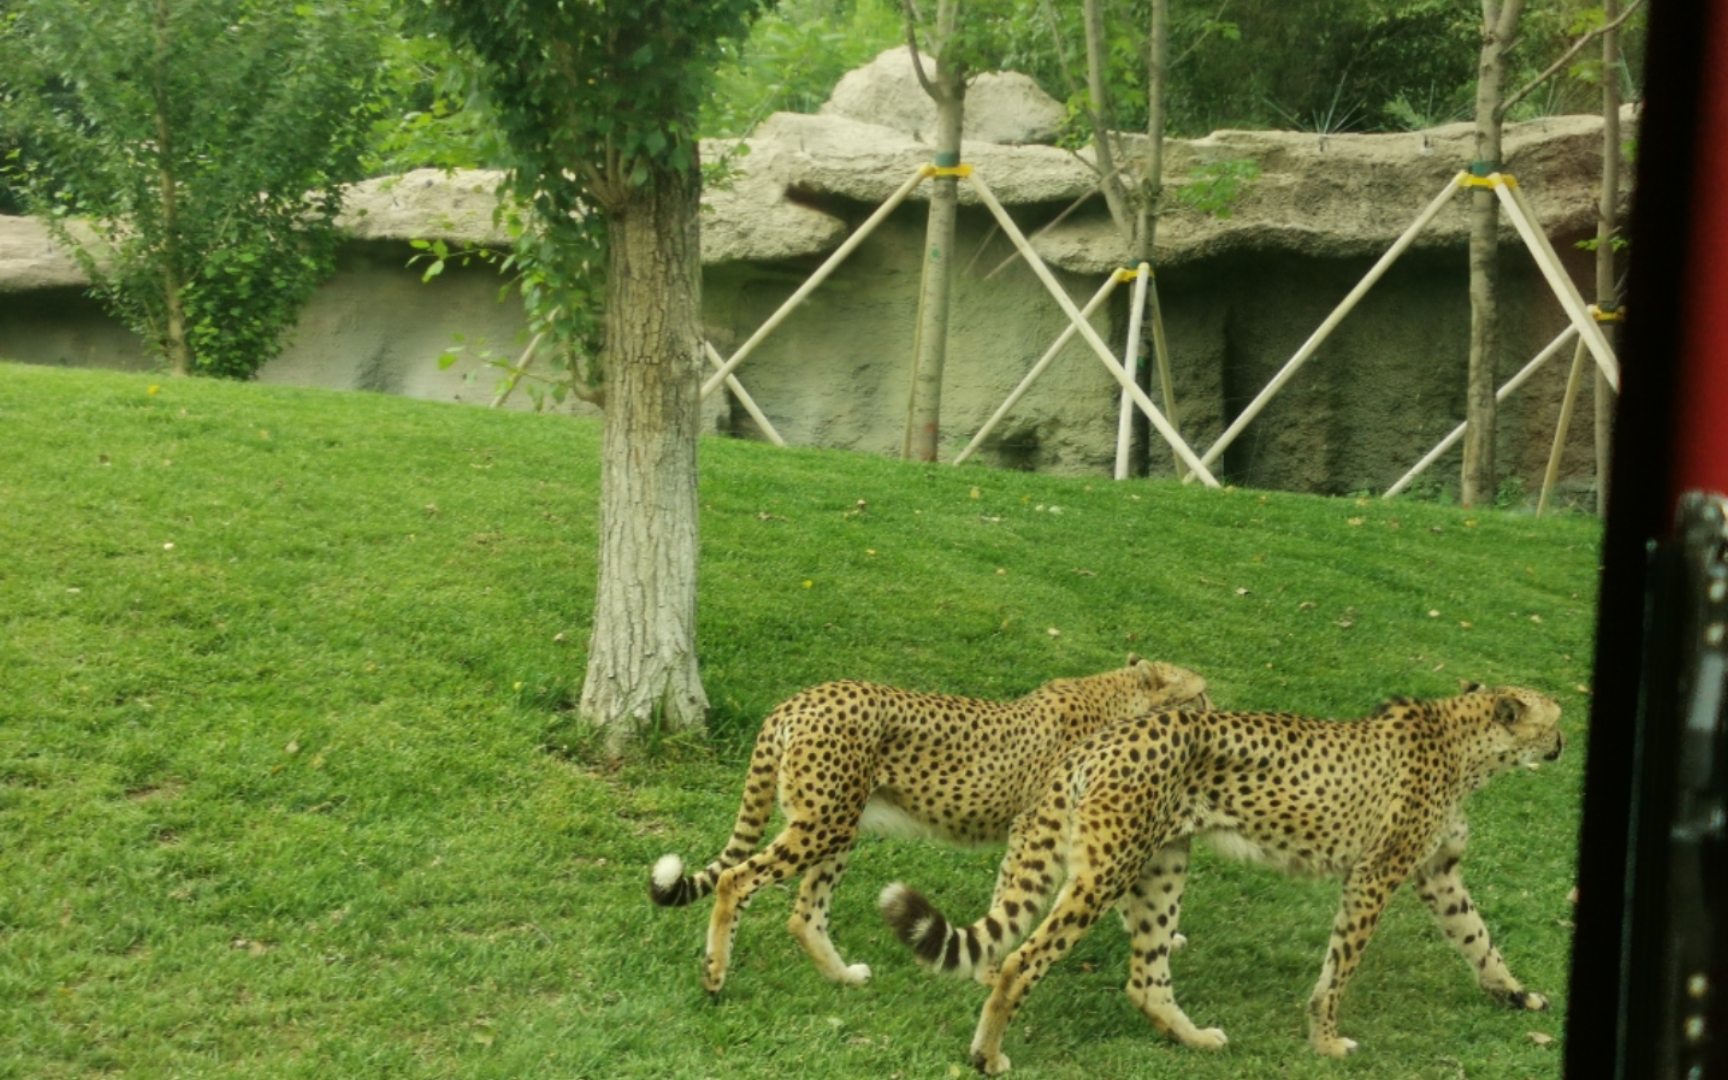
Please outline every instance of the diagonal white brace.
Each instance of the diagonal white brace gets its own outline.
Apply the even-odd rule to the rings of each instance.
[[[1493,189],[1550,287],[1615,392],[1619,391],[1619,365],[1611,347],[1597,322],[1590,313],[1575,284],[1565,270],[1545,233],[1535,226],[1533,213],[1514,179],[1497,173],[1487,179],[1501,179]]]
[[[1577,332],[1576,327],[1569,324],[1528,363],[1496,391],[1496,402],[1503,401],[1563,347]],[[1457,443],[1466,431],[1467,423],[1460,423],[1411,469],[1384,493],[1383,499],[1393,498],[1401,492],[1447,450]]]
[[[1078,332],[1078,325],[1070,322],[1002,404],[978,431],[966,448],[957,455],[953,464],[959,466],[978,449],[988,435],[1024,395],[1065,346]],[[1114,290],[1121,280],[1113,273],[1081,312],[1082,319],[1089,319],[1092,314]]]
[[[1222,486],[1135,382],[1131,373],[1124,370],[1097,332],[1082,315],[1069,296],[979,175],[975,171],[967,179],[1038,277],[1106,368],[1146,415],[1153,426],[1184,462],[1208,487]]]
[[[1213,463],[1295,373],[1314,353],[1358,302],[1413,242],[1415,238],[1453,197],[1466,173],[1461,171],[1441,191],[1336,307],[1259,394],[1243,410],[1204,454],[1201,460],[1207,464]],[[1193,477],[1185,475],[1184,482]]]
[[[703,385],[701,395],[704,399],[711,395],[748,355],[861,244],[866,237],[892,213],[929,174],[922,168],[909,178],[837,248],[787,300],[745,342]]]
[[[725,384],[739,400],[758,427],[774,446],[784,448],[786,443],[747,391],[735,376],[728,374],[725,378]],[[724,369],[724,362],[709,340],[704,339],[702,345],[709,362],[717,369]]]

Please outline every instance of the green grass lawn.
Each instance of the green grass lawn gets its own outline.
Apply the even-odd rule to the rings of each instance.
[[[991,697],[1118,665],[1129,649],[1201,670],[1220,705],[1360,716],[1387,694],[1444,695],[1462,678],[1536,686],[1560,698],[1573,750],[1556,765],[1499,779],[1474,799],[1467,878],[1516,975],[1556,1000],[1552,1014],[1511,1014],[1487,1001],[1413,895],[1397,896],[1343,1004],[1343,1030],[1364,1048],[1345,1063],[1318,1060],[1306,1046],[1304,1004],[1321,962],[1338,889],[1196,854],[1175,973],[1179,998],[1198,1024],[1223,1026],[1231,1044],[1215,1056],[1170,1045],[1125,1001],[1126,941],[1104,925],[1038,987],[1005,1044],[1019,1077],[1556,1077],[1562,1032],[1599,534],[1595,520],[1012,473],[712,440],[704,441],[700,648],[713,737],[676,737],[638,761],[596,764],[571,719],[593,595],[598,428],[588,423],[359,394],[0,366],[0,1077],[958,1077],[984,990],[919,970],[875,915],[876,892],[903,877],[959,917],[982,913],[997,854],[867,836],[837,897],[834,934],[846,959],[872,964],[874,981],[853,989],[823,982],[783,928],[791,893],[769,889],[746,914],[725,993],[708,1000],[697,967],[709,905],[660,911],[647,901],[648,866],[670,850],[696,865],[720,850],[738,801],[743,754],[764,712],[801,686],[840,676]]]

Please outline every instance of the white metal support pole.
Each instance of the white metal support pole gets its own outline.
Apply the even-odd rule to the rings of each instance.
[[[1065,346],[1078,332],[1078,326],[1071,322],[1023,378],[1014,390],[977,433],[965,449],[956,456],[953,464],[960,465],[978,449],[988,435],[1017,403]],[[1118,271],[1110,276],[1081,312],[1082,319],[1088,319],[1124,278],[1124,271]]]
[[[1545,472],[1536,510],[1536,517],[1542,517],[1557,480],[1576,400],[1586,367],[1587,347],[1581,338],[1576,349],[1569,374],[1549,459]]]
[[[726,375],[725,384],[744,406],[747,412],[773,445],[784,448],[786,443],[765,415],[761,411],[752,397],[734,375]],[[703,348],[710,363],[717,369],[724,368],[724,362],[709,340],[704,339]]]
[[[1129,323],[1123,358],[1123,366],[1132,375],[1136,373],[1140,351],[1140,340],[1151,268],[1147,262],[1141,262],[1135,270],[1136,280],[1131,302]],[[1126,480],[1129,475],[1129,461],[1132,438],[1132,422],[1134,403],[1131,395],[1125,391],[1121,394],[1117,445],[1114,472],[1115,480]]]
[[[1495,182],[1493,188],[1548,283],[1614,390],[1619,391],[1619,367],[1611,347],[1601,329],[1590,314],[1581,295],[1543,232],[1535,227],[1533,215],[1514,177],[1497,173],[1484,179]]]
[[[1459,172],[1432,201],[1307,340],[1267,385],[1217,439],[1201,458],[1202,463],[1209,465],[1215,461],[1295,373],[1315,352],[1337,326],[1456,193],[1466,172]],[[1183,477],[1185,483],[1193,478],[1191,474]]]
[[[710,396],[748,355],[805,299],[860,245],[863,241],[929,174],[922,168],[909,178],[868,218],[852,234],[745,342],[702,386],[702,398]]]
[[[1176,451],[1186,465],[1209,487],[1221,486],[1202,461],[1165,419],[1151,400],[1135,383],[1131,373],[1125,372],[1097,332],[1082,316],[1066,292],[982,179],[974,171],[967,178],[981,199],[1000,223],[1004,231],[1020,250],[1028,265],[1039,278],[1094,352],[1123,388],[1128,391],[1159,433]]]
[[[491,402],[490,408],[500,408],[509,397],[525,374],[530,364],[534,360],[544,332],[538,332],[531,338],[516,364],[510,368],[502,385]]]
[[[1496,393],[1496,401],[1502,401],[1519,387],[1545,363],[1562,348],[1569,339],[1578,332],[1575,326],[1568,325],[1523,368],[1505,383]],[[1390,499],[1405,490],[1410,483],[1462,437],[1467,427],[1467,423],[1460,423],[1426,455],[1401,478],[1384,493],[1383,498]]]

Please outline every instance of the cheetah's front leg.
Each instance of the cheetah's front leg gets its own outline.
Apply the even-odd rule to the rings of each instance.
[[[1228,1039],[1220,1028],[1199,1029],[1175,1002],[1168,956],[1179,947],[1176,934],[1189,857],[1189,841],[1185,837],[1154,854],[1139,878],[1120,902],[1119,909],[1131,938],[1130,978],[1125,992],[1160,1032],[1190,1048],[1220,1049]]]
[[[1429,908],[1444,935],[1459,949],[1475,973],[1479,984],[1485,992],[1515,1009],[1546,1010],[1549,1004],[1543,995],[1526,990],[1511,974],[1497,949],[1492,945],[1489,932],[1461,879],[1460,862],[1468,835],[1467,825],[1459,822],[1436,852],[1415,872],[1414,881],[1418,894]]]

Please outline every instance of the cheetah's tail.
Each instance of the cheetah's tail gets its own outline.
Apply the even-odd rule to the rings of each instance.
[[[1004,938],[1003,925],[989,916],[970,926],[957,926],[951,923],[921,894],[903,883],[895,882],[884,888],[879,898],[879,906],[885,919],[898,938],[911,949],[920,961],[940,971],[966,976],[975,975],[983,963],[993,963]]]
[[[771,717],[759,735],[753,752],[744,792],[731,838],[722,853],[700,871],[687,875],[681,858],[676,854],[666,854],[656,861],[651,873],[650,895],[655,904],[662,906],[683,906],[709,895],[723,872],[746,859],[762,838],[774,804],[780,752],[775,723]]]

